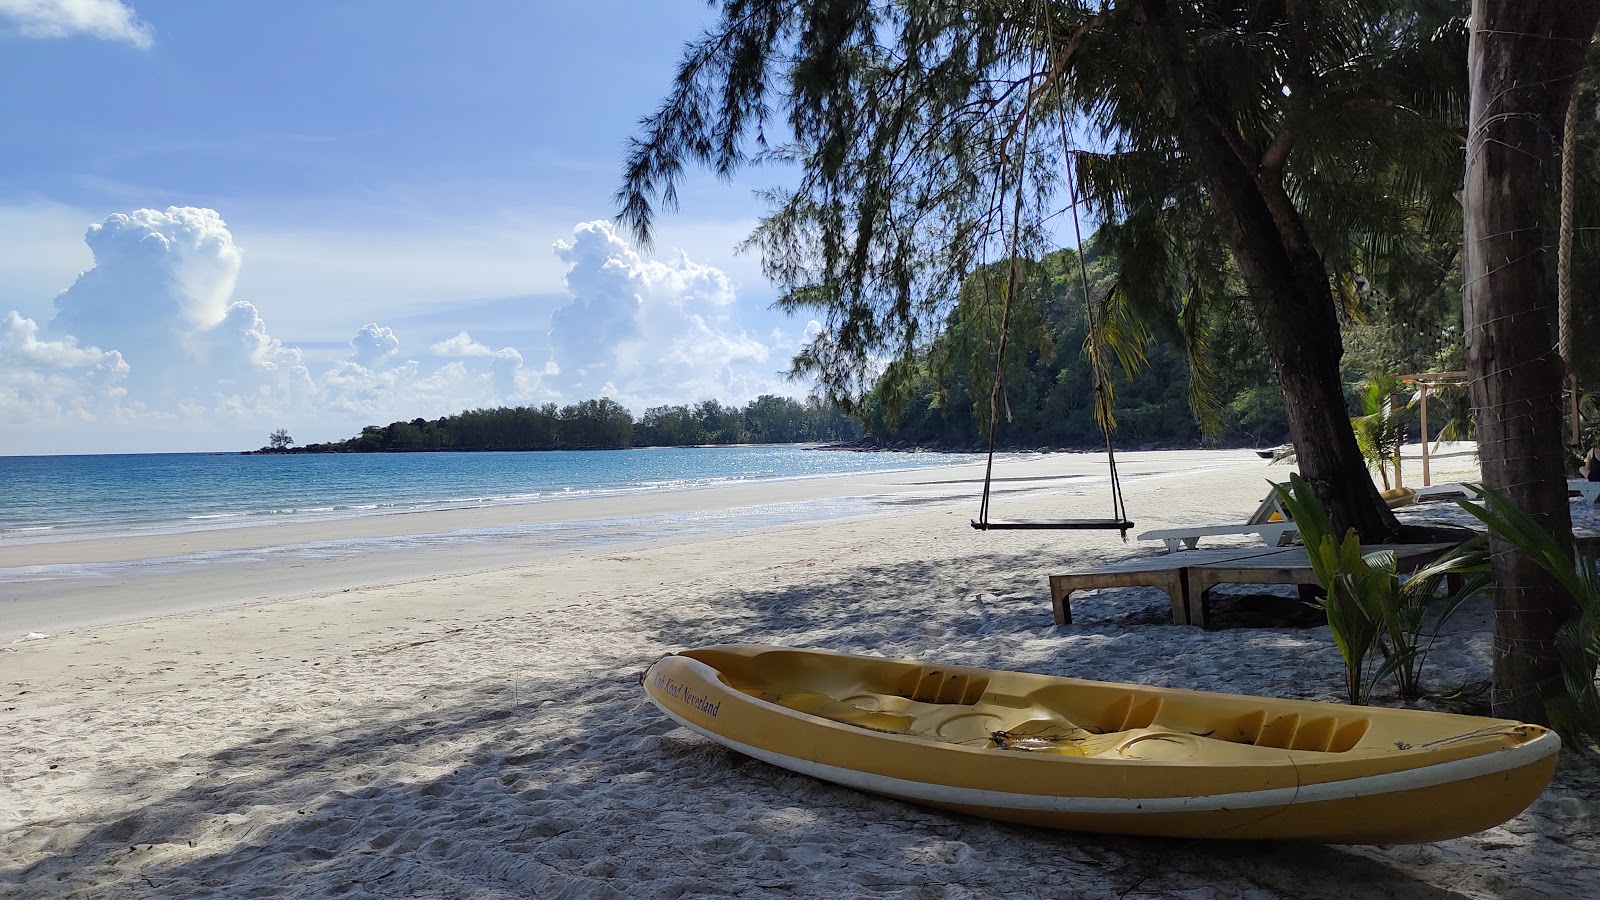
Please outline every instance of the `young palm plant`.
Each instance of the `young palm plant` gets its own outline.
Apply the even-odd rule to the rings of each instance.
[[[1399,590],[1386,598],[1382,609],[1383,631],[1379,639],[1379,649],[1384,661],[1372,678],[1376,685],[1392,675],[1397,694],[1408,701],[1423,695],[1422,672],[1423,666],[1442,629],[1467,599],[1486,589],[1491,584],[1490,565],[1485,539],[1479,536],[1431,564],[1413,573],[1399,585]],[[1442,585],[1445,589],[1444,603],[1429,625],[1429,610]],[[1386,554],[1392,564],[1394,555]]]
[[[1374,687],[1392,676],[1399,696],[1410,700],[1422,695],[1422,667],[1442,628],[1464,601],[1487,585],[1488,560],[1481,541],[1473,541],[1402,580],[1394,553],[1387,551],[1362,554],[1360,536],[1348,529],[1342,538],[1335,537],[1328,515],[1302,477],[1291,473],[1289,486],[1272,486],[1296,524],[1308,552],[1313,569],[1325,592],[1322,602],[1333,638],[1345,664],[1347,702],[1359,705],[1369,702]],[[1459,581],[1428,628],[1428,610],[1442,583]]]
[[[1396,485],[1391,485],[1389,474],[1391,466],[1398,469],[1400,453],[1405,441],[1406,428],[1410,419],[1410,405],[1398,405],[1392,402],[1393,382],[1384,379],[1372,378],[1363,383],[1361,396],[1363,415],[1351,419],[1360,452],[1370,467],[1378,472],[1385,491]]]
[[[1547,700],[1545,708],[1554,729],[1571,745],[1586,739],[1600,743],[1600,692],[1595,681],[1600,673],[1600,576],[1596,569],[1597,558],[1591,553],[1566,551],[1537,521],[1503,497],[1479,485],[1467,485],[1479,496],[1479,502],[1460,500],[1458,504],[1546,571],[1577,601],[1578,613],[1557,631],[1556,644],[1565,693]]]

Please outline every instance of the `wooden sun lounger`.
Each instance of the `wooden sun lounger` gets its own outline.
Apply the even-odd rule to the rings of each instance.
[[[1218,584],[1294,584],[1313,589],[1319,586],[1305,547],[1285,549],[1245,549],[1195,550],[1104,564],[1049,577],[1053,615],[1057,625],[1073,624],[1070,596],[1080,590],[1143,586],[1158,587],[1169,595],[1174,623],[1206,627],[1210,618],[1209,591]],[[1364,545],[1363,554],[1388,549],[1395,553],[1399,572],[1408,573],[1429,564],[1456,545],[1449,543],[1393,545]]]
[[[1195,550],[1202,537],[1229,535],[1258,535],[1270,547],[1285,546],[1297,538],[1297,531],[1274,491],[1265,497],[1251,516],[1242,523],[1176,527],[1149,531],[1138,535],[1139,540],[1162,540],[1169,553]]]
[[[1440,483],[1435,485],[1424,486],[1416,488],[1416,495],[1419,502],[1436,499],[1446,499],[1469,498],[1473,495],[1460,483]]]
[[[1230,560],[1210,561],[1189,566],[1184,570],[1186,582],[1184,592],[1188,606],[1186,620],[1191,625],[1206,627],[1210,617],[1209,594],[1211,588],[1219,584],[1291,584],[1315,588],[1319,584],[1306,549],[1299,547]],[[1405,573],[1421,568],[1437,559],[1456,545],[1451,543],[1364,545],[1361,549],[1364,554],[1386,549],[1395,553],[1398,572]]]
[[[1221,550],[1192,550],[1181,554],[1146,557],[1099,565],[1049,577],[1052,606],[1055,622],[1059,625],[1071,624],[1073,620],[1070,604],[1071,593],[1081,590],[1146,586],[1161,588],[1170,598],[1174,623],[1187,624],[1189,604],[1186,583],[1188,566],[1204,562],[1223,562],[1276,552],[1263,549],[1236,548]]]

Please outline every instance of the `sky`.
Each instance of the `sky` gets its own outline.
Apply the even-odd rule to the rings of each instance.
[[[783,183],[785,172],[754,169],[726,183],[697,172],[683,182],[681,210],[659,220],[653,251],[639,249],[611,220],[627,140],[668,91],[682,47],[713,21],[702,1],[342,0],[206,3],[189,0],[0,0],[0,387],[0,455],[235,450],[259,447],[280,427],[301,443],[348,438],[365,426],[488,406],[575,402],[606,395],[632,409],[712,399],[740,405],[766,392],[803,397],[809,388],[780,375],[814,323],[770,310],[777,291],[761,276],[758,258],[734,252],[764,208],[755,191]]]

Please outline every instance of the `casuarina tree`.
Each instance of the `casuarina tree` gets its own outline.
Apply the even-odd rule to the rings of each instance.
[[[1285,0],[971,0],[721,0],[719,21],[687,48],[670,93],[633,143],[619,195],[620,218],[647,242],[658,208],[673,208],[684,167],[698,164],[724,175],[750,163],[793,162],[799,183],[770,194],[771,209],[749,241],[784,292],[779,306],[817,314],[827,326],[795,359],[796,370],[816,376],[836,397],[864,394],[886,358],[913,359],[936,333],[966,276],[990,262],[1043,255],[1068,217],[1069,177],[1075,174],[1121,266],[1115,299],[1200,350],[1202,313],[1220,302],[1255,320],[1276,369],[1301,470],[1337,525],[1381,541],[1399,529],[1365,470],[1340,383],[1340,309],[1353,295],[1361,255],[1393,248],[1398,225],[1428,216],[1459,188],[1461,134],[1449,124],[1463,106],[1465,36],[1459,3]]]

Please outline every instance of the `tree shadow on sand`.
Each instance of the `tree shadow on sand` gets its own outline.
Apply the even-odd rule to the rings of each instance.
[[[1281,631],[1291,618],[1303,617],[1304,605],[1292,597],[1255,594],[1222,596],[1216,605],[1230,630],[1209,631],[1172,624],[1168,595],[1152,587],[1080,592],[1073,597],[1074,625],[1055,626],[1046,581],[1051,568],[1041,565],[1037,554],[988,554],[889,565],[867,564],[811,579],[800,573],[782,583],[728,590],[693,605],[641,611],[637,614],[657,643],[671,649],[717,643],[765,643],[922,658],[936,651],[943,662],[1199,689],[1228,690],[1224,669],[1251,675],[1276,670],[1305,674],[1308,650],[1326,648],[1318,678],[1283,681],[1283,694],[1315,698],[1340,684],[1340,663],[1330,641],[1297,635],[1309,622],[1294,621],[1289,631]]]
[[[1213,894],[1303,895],[1308,883],[1337,883],[1342,897],[1458,897],[1415,879],[1401,868],[1334,848],[1286,845],[1226,845],[1043,832],[935,812],[828,785],[735,755],[670,724],[630,681],[648,659],[609,659],[614,676],[537,685],[476,684],[442,692],[436,708],[374,724],[308,723],[275,731],[246,744],[173,761],[193,776],[160,778],[148,799],[98,811],[110,818],[65,841],[24,869],[0,869],[0,879],[19,887],[19,896],[372,895],[595,897],[676,896],[781,896],[950,897],[991,895],[1113,897]],[[438,747],[454,748],[439,766]]]
[[[0,885],[15,885],[17,896],[366,896],[585,897],[784,896],[938,898],[1012,896],[1137,897],[1327,896],[1437,900],[1499,892],[1476,880],[1465,894],[1438,885],[1467,884],[1476,868],[1534,869],[1519,857],[1553,838],[1529,833],[1490,847],[1462,842],[1391,851],[1298,844],[1198,842],[1047,832],[928,810],[815,781],[732,753],[675,725],[646,701],[637,681],[654,653],[610,653],[599,639],[592,654],[561,679],[517,673],[459,683],[418,684],[418,697],[337,720],[300,719],[236,745],[100,771],[105,791],[68,822],[30,822],[8,851],[28,846],[26,866],[0,861]],[[901,566],[859,566],[786,585],[729,590],[695,605],[631,602],[623,623],[662,650],[738,640],[887,651],[930,643],[975,663],[1058,672],[1064,655],[1098,653],[1123,658],[1154,633],[1196,652],[1251,639],[1166,625],[1132,630],[1114,623],[1054,628],[1034,555],[995,555]],[[1541,883],[1499,885],[1563,896],[1589,878],[1585,852],[1575,852],[1540,872]],[[1128,600],[1086,601],[1085,612],[1108,616]],[[1261,650],[1283,660],[1305,652],[1299,644]]]

